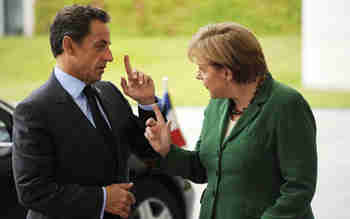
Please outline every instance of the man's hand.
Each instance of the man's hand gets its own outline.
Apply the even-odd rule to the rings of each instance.
[[[120,215],[123,218],[127,218],[130,216],[131,210],[131,205],[135,204],[136,200],[133,194],[129,191],[130,189],[133,185],[132,183],[124,183],[122,184],[113,184],[106,187],[106,191],[107,195],[106,200],[106,204],[105,211],[112,214],[116,215]]]
[[[125,69],[127,74],[127,81],[123,76],[121,79],[121,86],[125,94],[130,97],[136,101],[140,104],[145,105],[147,105],[155,103],[155,88],[154,83],[151,77],[147,75],[142,72],[136,70],[132,70],[131,64],[130,63],[129,56],[125,55],[124,58]]]
[[[146,121],[146,125],[145,136],[155,151],[162,155],[164,157],[169,153],[170,149],[171,142],[170,125],[171,125],[170,120],[166,123],[164,118],[157,105],[155,103],[152,107],[155,113],[157,121],[152,118],[150,118]]]

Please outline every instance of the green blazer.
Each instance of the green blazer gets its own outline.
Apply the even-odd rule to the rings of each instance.
[[[195,151],[189,151],[173,146],[168,155],[157,164],[170,174],[183,176],[197,183],[207,183],[207,186],[201,197],[201,204],[200,219],[250,219],[254,218],[269,219],[314,219],[310,204],[315,191],[317,172],[316,129],[314,117],[309,105],[297,91],[274,80],[269,74],[258,91],[257,95],[238,121],[228,137],[223,140],[228,122],[229,99],[211,99],[206,109],[201,133]]]

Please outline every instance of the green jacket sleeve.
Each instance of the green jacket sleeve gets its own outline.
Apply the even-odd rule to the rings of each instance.
[[[181,176],[192,181],[196,183],[206,183],[207,181],[206,171],[202,164],[201,164],[198,151],[191,151],[180,148],[174,145],[171,145],[171,149],[167,156],[163,160],[162,158],[160,164],[161,169],[165,169],[166,171],[172,175]]]
[[[317,174],[317,162],[316,139],[316,127],[314,117],[310,108],[306,101],[299,95],[293,95],[288,102],[281,106],[276,128],[277,147],[276,148],[280,171],[284,182],[280,188],[280,192],[281,196],[276,200],[275,204],[264,212],[262,219],[280,219],[284,218],[295,219],[301,218],[308,210],[315,191]]]
[[[205,124],[204,120],[200,137],[196,144],[195,150],[191,151],[177,147],[176,145],[171,145],[171,150],[165,158],[160,159],[157,165],[160,169],[165,170],[169,174],[183,177],[192,181],[196,183],[207,183],[207,175],[205,167],[201,163],[199,154],[200,150],[201,142],[201,138],[203,130]]]

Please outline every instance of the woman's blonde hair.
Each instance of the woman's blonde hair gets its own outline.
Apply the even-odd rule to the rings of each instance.
[[[249,83],[255,81],[259,75],[263,75],[268,72],[268,70],[262,49],[258,41],[252,32],[242,25],[232,22],[221,23],[208,25],[201,28],[199,30],[193,37],[190,43],[188,51],[188,56],[191,61],[199,64],[203,63],[212,65],[218,67],[227,67],[232,71],[234,80],[239,83]]]

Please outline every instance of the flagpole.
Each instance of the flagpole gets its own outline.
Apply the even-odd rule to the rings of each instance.
[[[162,80],[163,84],[163,93],[164,91],[163,99],[163,103],[166,109],[165,111],[165,115],[168,121],[170,120],[172,122],[170,127],[171,131],[171,138],[173,143],[180,147],[184,146],[186,145],[186,141],[181,131],[177,118],[175,111],[175,110],[172,105],[170,96],[168,90],[168,77],[164,76]]]
[[[168,77],[164,76],[163,79],[163,93],[167,92],[168,90]]]

